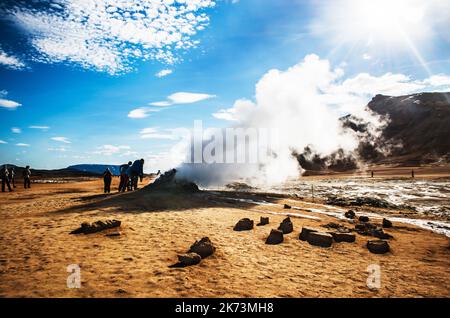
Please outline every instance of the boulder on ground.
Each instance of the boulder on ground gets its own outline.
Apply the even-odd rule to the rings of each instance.
[[[387,241],[381,240],[376,240],[374,241],[368,241],[367,243],[367,247],[370,252],[376,254],[384,254],[390,251],[390,247]]]
[[[346,218],[350,219],[354,219],[356,216],[355,212],[352,210],[347,211],[344,215]]]
[[[203,237],[200,241],[196,241],[190,248],[188,252],[189,253],[195,253],[201,256],[202,259],[207,257],[213,254],[214,253],[216,249],[208,237]]]
[[[245,219],[241,219],[234,227],[234,231],[248,231],[253,229],[254,225],[254,221],[249,219],[250,218],[243,218]]]
[[[108,220],[106,221],[97,221],[91,224],[86,222],[82,223],[80,228],[77,229],[69,233],[72,234],[90,234],[100,232],[104,230],[120,227],[121,225],[121,221],[115,220]]]
[[[393,237],[393,236],[389,234],[384,232],[383,229],[376,229],[372,231],[371,234],[373,236],[383,240],[392,239]]]
[[[283,233],[284,234],[288,234],[292,232],[293,232],[293,224],[290,218],[289,217],[285,219],[279,224],[278,230],[282,231]]]
[[[391,228],[393,225],[391,221],[385,218],[383,218],[382,225],[383,228]]]
[[[268,225],[269,223],[269,217],[261,217],[260,219],[260,223],[257,224],[257,226],[261,226]]]
[[[371,223],[362,223],[360,224],[356,224],[355,227],[356,232],[361,235],[366,236],[371,236],[376,237],[380,239],[391,239],[394,237],[393,236],[384,232],[382,228],[379,228],[375,225]]]
[[[273,229],[270,234],[266,240],[265,244],[271,245],[275,245],[280,244],[282,243],[284,239],[283,237],[283,233],[282,231]]]
[[[342,242],[346,242],[351,243],[355,242],[356,238],[355,234],[350,233],[334,232],[333,232],[329,234],[331,234],[335,242],[339,243]]]
[[[292,206],[288,205],[289,204],[284,204],[284,209],[292,209]]]
[[[307,238],[308,243],[315,246],[326,247],[328,247],[327,248],[332,246],[333,238],[332,234],[321,232],[310,232]]]
[[[303,227],[299,237],[299,239],[303,241],[307,241],[309,234],[313,232],[320,232],[320,230],[313,228],[307,227]]]
[[[191,266],[199,264],[201,262],[202,258],[199,254],[195,253],[187,253],[189,254],[184,254],[178,255],[179,265],[182,266]]]
[[[366,223],[370,221],[369,217],[365,216],[360,216],[359,219],[360,222],[362,222]]]

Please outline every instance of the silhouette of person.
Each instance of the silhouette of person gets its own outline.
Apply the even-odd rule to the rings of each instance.
[[[31,188],[31,173],[30,166],[27,165],[23,171],[22,176],[23,174],[24,184],[24,188]]]
[[[104,193],[110,193],[110,189],[112,180],[112,174],[109,168],[107,168],[104,173],[103,175],[104,181]]]
[[[0,172],[1,181],[2,185],[2,192],[5,192],[5,186],[7,186],[10,193],[12,191],[9,179],[9,174],[8,170],[7,165],[4,165]]]

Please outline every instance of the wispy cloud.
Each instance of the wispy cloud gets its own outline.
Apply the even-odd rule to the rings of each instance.
[[[2,140],[0,140],[0,144],[7,144],[7,142]]]
[[[19,128],[17,127],[12,127],[11,130],[11,132],[17,134],[19,134],[23,131]]]
[[[17,143],[16,146],[21,147],[29,147],[32,145],[25,143]]]
[[[167,130],[160,131],[159,127],[149,127],[141,130],[140,133],[142,139],[157,139],[174,140],[178,138],[171,132],[172,131],[165,129]]]
[[[92,153],[97,154],[99,154],[107,156],[111,156],[111,155],[120,153],[123,150],[130,150],[130,147],[125,145],[116,146],[114,145],[107,144],[96,148],[98,149]]]
[[[155,74],[156,77],[161,78],[169,75],[173,73],[173,71],[169,69],[165,69]]]
[[[64,143],[69,144],[72,142],[66,137],[61,137],[61,136],[59,137],[52,137],[51,140]]]
[[[168,96],[166,101],[155,102],[149,103],[149,105],[154,106],[165,107],[178,104],[190,104],[217,97],[215,95],[199,93],[182,92],[178,92]]]
[[[38,126],[32,125],[34,126],[29,126],[30,129],[45,130],[47,130],[51,128],[48,126]]]
[[[20,103],[10,100],[2,98],[8,95],[8,92],[5,90],[1,90],[0,93],[0,107],[3,107],[11,110],[15,110],[18,107],[22,106]]]
[[[32,58],[46,63],[65,62],[75,63],[85,68],[116,74],[125,72],[132,69],[133,60],[158,60],[171,65],[181,59],[177,51],[190,49],[197,46],[199,42],[193,37],[210,22],[206,10],[215,6],[215,2],[211,0],[167,0],[163,1],[147,0],[113,1],[105,0],[74,0],[72,1],[58,1],[58,9],[53,9],[55,5],[47,7],[43,4],[42,10],[23,6],[19,4],[7,12],[13,20],[27,31],[31,39],[31,43],[38,53]]]
[[[25,63],[15,56],[9,55],[3,51],[1,47],[0,48],[0,65],[6,66],[8,68],[18,70],[22,69],[26,67]]]
[[[154,112],[158,112],[160,110],[147,107],[141,107],[143,108],[138,108],[133,110],[129,112],[128,117],[134,119],[141,119],[150,116],[150,113]]]

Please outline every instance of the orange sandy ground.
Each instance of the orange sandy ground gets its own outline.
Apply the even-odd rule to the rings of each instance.
[[[17,189],[14,193],[0,193],[0,211],[2,218],[0,225],[0,296],[5,297],[443,297],[450,297],[450,240],[444,236],[409,226],[396,224],[396,228],[386,231],[396,237],[391,242],[392,252],[385,255],[373,255],[365,248],[367,238],[358,235],[356,243],[335,244],[329,249],[314,247],[297,239],[302,226],[316,226],[336,220],[323,216],[321,221],[293,218],[295,232],[285,237],[285,242],[277,246],[264,245],[264,241],[269,233],[284,217],[264,214],[269,211],[287,212],[277,207],[252,207],[235,204],[223,205],[203,202],[192,196],[150,194],[142,192],[105,197],[101,194],[101,180],[63,184],[32,185],[32,190]],[[197,266],[186,268],[169,268],[176,260],[177,253],[184,253],[193,242],[205,236],[209,236],[217,248],[217,252]],[[76,236],[67,234],[85,221],[90,222],[113,218],[123,221],[120,237],[110,238],[103,233]],[[270,216],[270,226],[256,227],[253,231],[237,233],[231,229],[240,218],[247,217],[257,220],[264,215]],[[367,266],[378,263],[381,267],[381,290],[372,290],[367,287]],[[80,289],[69,289],[66,284],[68,264],[80,264],[82,285]]]

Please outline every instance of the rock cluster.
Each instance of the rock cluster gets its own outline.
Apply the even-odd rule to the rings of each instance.
[[[326,203],[330,205],[340,206],[344,207],[349,206],[366,206],[378,208],[395,209],[399,208],[398,206],[387,201],[382,199],[377,198],[365,197],[350,198],[334,197],[329,197]]]
[[[355,231],[359,234],[365,236],[372,236],[381,239],[389,239],[393,238],[393,236],[384,232],[382,228],[380,228],[373,224],[368,222],[366,223],[355,224]]]
[[[77,229],[69,233],[71,234],[90,234],[100,232],[109,229],[116,228],[121,226],[121,221],[115,220],[108,220],[104,221],[97,221],[91,224],[87,222],[82,223],[80,227]]]

